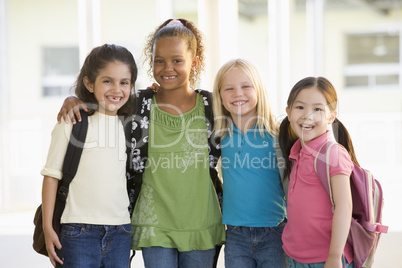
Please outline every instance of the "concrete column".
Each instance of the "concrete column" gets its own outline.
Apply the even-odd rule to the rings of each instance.
[[[156,7],[157,25],[158,25],[167,20],[168,19],[173,18],[174,14],[173,13],[173,0],[155,0],[156,2]]]
[[[323,75],[324,71],[324,46],[323,39],[324,19],[323,19],[325,0],[306,0],[306,11],[307,45],[307,55],[308,73],[315,76]]]
[[[9,109],[9,98],[7,86],[8,82],[8,76],[7,59],[8,61],[7,52],[7,10],[6,12],[7,6],[7,0],[0,0],[0,115],[1,121],[8,119]]]
[[[9,155],[8,153],[10,150],[8,134],[9,136],[9,105],[8,82],[7,60],[8,62],[7,52],[7,0],[0,0],[0,149],[0,212],[9,209],[9,182],[10,178],[9,167]]]
[[[290,11],[294,0],[289,1],[277,0],[268,0],[268,52],[269,56],[268,69],[268,88],[270,95],[270,100],[272,107],[273,114],[277,117],[285,115],[286,102],[290,88],[290,25]]]
[[[101,35],[101,0],[78,0],[78,9],[79,31],[79,46],[80,62],[80,66],[82,65],[87,55],[92,49],[93,47],[98,46],[102,44]]]
[[[238,22],[238,0],[218,0],[219,22],[219,40],[220,62],[220,66],[226,62],[231,59],[239,57],[239,53]]]
[[[238,57],[239,52],[238,41],[238,0],[198,0],[198,26],[205,36],[205,43],[207,51],[206,70],[205,76],[201,78],[201,83],[200,88],[212,90],[214,79],[217,72],[221,65],[230,59]]]

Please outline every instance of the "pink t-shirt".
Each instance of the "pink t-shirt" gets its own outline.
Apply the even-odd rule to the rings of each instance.
[[[319,150],[325,141],[332,138],[329,132],[311,141],[302,148],[299,140],[295,143],[291,150],[289,158],[293,161],[293,165],[290,177],[287,206],[288,222],[284,230],[282,238],[284,251],[293,259],[302,263],[310,263],[325,262],[328,256],[331,237],[332,223],[333,214],[332,209],[332,205],[328,194],[324,188],[314,169],[314,160]],[[339,145],[336,145],[331,148],[330,163],[330,175],[344,174],[350,176],[351,172],[353,168],[353,164],[348,153],[345,148]],[[351,248],[348,244],[345,248],[345,254],[349,263],[352,261],[353,255]]]

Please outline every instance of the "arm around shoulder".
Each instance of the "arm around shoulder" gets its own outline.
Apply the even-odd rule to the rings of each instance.
[[[68,123],[70,119],[73,124],[77,123],[76,122],[75,115],[80,123],[81,119],[80,108],[84,110],[85,111],[87,111],[87,106],[84,102],[77,98],[73,96],[70,96],[65,99],[61,108],[57,116],[57,120],[60,124],[62,118],[64,118],[65,122]]]

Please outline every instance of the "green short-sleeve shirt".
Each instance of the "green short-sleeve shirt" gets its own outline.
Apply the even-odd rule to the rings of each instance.
[[[225,231],[217,197],[209,173],[209,162],[207,133],[204,104],[201,96],[197,94],[197,104],[191,111],[178,116],[172,115],[163,111],[158,108],[154,97],[152,101],[151,114],[149,128],[148,159],[145,169],[141,191],[135,207],[132,219],[133,239],[133,249],[140,249],[144,247],[158,246],[168,248],[176,248],[180,251],[201,250],[206,250],[223,243],[225,239]]]

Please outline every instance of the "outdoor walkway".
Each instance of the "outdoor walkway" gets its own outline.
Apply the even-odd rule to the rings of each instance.
[[[32,221],[34,212],[23,212],[25,213],[0,214],[0,268],[43,268],[52,267],[48,259],[45,257],[36,253],[32,248],[32,240],[33,226]],[[376,256],[373,268],[402,268],[402,231],[398,232],[392,232],[392,227],[389,233],[382,236]],[[132,268],[140,268],[144,267],[140,251],[135,257],[132,264]],[[223,253],[223,248],[219,263],[219,268],[224,268]]]

